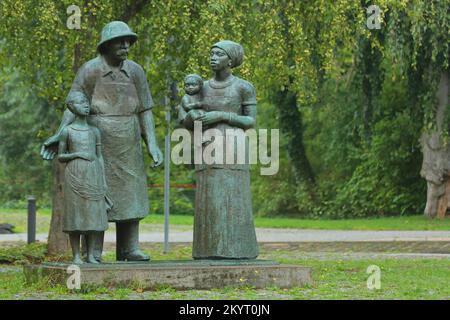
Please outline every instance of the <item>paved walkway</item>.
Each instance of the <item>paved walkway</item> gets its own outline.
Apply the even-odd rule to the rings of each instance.
[[[416,241],[414,242],[439,241],[450,242],[450,231],[354,231],[332,230],[283,229],[273,228],[256,228],[258,242],[362,242],[360,241],[370,242]],[[186,230],[185,226],[181,227],[173,226],[169,233],[169,242],[192,242],[193,238],[192,229]],[[140,242],[164,242],[164,233],[159,228],[152,232],[141,232],[140,237]],[[0,235],[0,242],[26,241],[27,237],[25,233]],[[111,230],[106,233],[105,242],[115,242],[115,230]],[[47,242],[47,234],[37,234],[35,238],[41,242]]]

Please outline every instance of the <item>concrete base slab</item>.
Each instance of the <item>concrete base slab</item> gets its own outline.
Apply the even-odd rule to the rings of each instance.
[[[80,280],[81,286],[124,287],[134,286],[146,289],[154,289],[164,287],[170,287],[178,290],[199,289],[206,289],[249,286],[256,288],[276,287],[281,288],[301,287],[312,283],[311,268],[292,265],[281,265],[274,261],[260,260],[180,260],[178,261],[152,261],[144,263],[140,262],[123,262],[95,264],[80,264]],[[70,278],[74,281],[74,271],[68,271],[71,264],[65,263],[46,263],[39,265],[24,265],[24,273],[28,283],[33,283],[45,279],[51,285],[60,284],[65,286]]]

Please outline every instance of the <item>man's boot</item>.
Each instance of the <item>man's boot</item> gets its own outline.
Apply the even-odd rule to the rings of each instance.
[[[116,261],[146,261],[150,260],[150,257],[142,252],[139,248],[139,220],[128,220],[130,221],[116,222]]]

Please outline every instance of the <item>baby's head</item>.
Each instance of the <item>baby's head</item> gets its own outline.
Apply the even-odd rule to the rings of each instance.
[[[66,99],[66,104],[69,110],[73,113],[77,115],[85,116],[89,115],[90,109],[89,101],[88,100],[86,96],[81,92],[75,91],[76,92],[71,92]]]
[[[192,95],[196,94],[200,92],[203,86],[203,80],[199,75],[195,74],[188,74],[184,79],[184,87],[186,94],[191,95]]]

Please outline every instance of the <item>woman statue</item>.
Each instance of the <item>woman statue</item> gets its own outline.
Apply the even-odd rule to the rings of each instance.
[[[258,248],[253,219],[249,168],[248,164],[229,164],[225,160],[224,163],[218,163],[196,165],[196,185],[193,254],[193,259],[255,259],[258,255]],[[179,119],[186,128],[193,129],[193,121],[200,121],[203,128],[216,129],[225,138],[227,129],[242,131],[254,127],[256,119],[256,96],[254,88],[249,82],[232,75],[231,69],[242,65],[244,54],[243,47],[237,43],[227,40],[218,42],[211,47],[210,56],[210,66],[214,73],[212,79],[204,82],[202,90],[202,109],[206,111],[200,114],[194,110],[187,112],[180,108]],[[202,149],[206,148],[208,144],[203,142]],[[235,147],[233,157],[238,152]],[[226,151],[224,147],[224,159]]]

